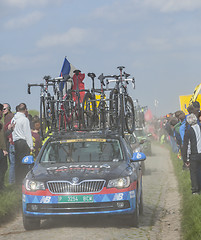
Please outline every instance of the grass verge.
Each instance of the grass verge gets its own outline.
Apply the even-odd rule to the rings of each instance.
[[[14,218],[17,212],[19,212],[20,209],[21,211],[22,202],[21,191],[21,187],[13,185],[10,185],[6,187],[4,191],[0,192],[0,225],[3,223],[5,223]]]
[[[181,215],[182,213],[181,226],[182,236],[184,240],[200,240],[201,238],[201,195],[192,195],[191,191],[191,187],[190,174],[189,170],[182,170],[183,162],[177,158],[177,154],[171,152],[171,157],[174,167],[175,173],[177,177],[178,181],[179,191],[182,197],[181,202]]]

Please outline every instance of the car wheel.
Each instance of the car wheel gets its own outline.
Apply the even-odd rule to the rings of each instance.
[[[141,192],[140,200],[139,209],[139,214],[142,215],[143,213],[143,193]]]
[[[35,230],[40,228],[40,219],[38,218],[33,218],[27,217],[23,215],[23,223],[25,230]]]
[[[132,227],[134,227],[138,228],[139,226],[139,213],[140,215],[139,211],[140,207],[137,199],[138,197],[136,193],[135,209],[134,213],[131,215],[130,219],[130,223]]]

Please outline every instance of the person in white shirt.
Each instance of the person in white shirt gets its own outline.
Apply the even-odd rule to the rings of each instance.
[[[33,142],[31,132],[30,124],[29,120],[26,116],[28,112],[27,107],[25,103],[21,103],[16,107],[17,111],[12,120],[11,119],[11,123],[12,125],[13,123],[14,127],[12,134],[13,139],[15,148],[15,158],[16,156],[15,165],[15,172],[16,182],[17,184],[21,184],[23,179],[28,171],[30,169],[21,163],[24,156],[30,155],[30,153],[33,149]]]

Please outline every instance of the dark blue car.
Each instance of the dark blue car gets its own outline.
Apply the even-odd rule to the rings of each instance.
[[[22,190],[23,194],[22,198],[23,204],[23,217],[24,229],[29,230],[40,228],[40,220],[48,217],[87,214],[85,215],[112,214],[120,214],[125,215],[130,219],[129,223],[133,226],[138,226],[139,216],[143,209],[142,192],[142,174],[139,162],[145,160],[146,156],[140,152],[134,152],[128,142],[121,136],[115,133],[89,132],[73,132],[69,133],[52,135],[46,142],[42,148],[31,171],[29,172],[23,182]],[[33,156],[28,156],[23,159],[23,164],[33,164]]]

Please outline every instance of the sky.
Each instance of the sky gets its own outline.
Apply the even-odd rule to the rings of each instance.
[[[27,83],[42,83],[45,75],[53,77],[59,76],[65,55],[69,62],[84,73],[93,72],[98,76],[102,73],[106,75],[111,74],[119,74],[117,66],[125,66],[125,71],[135,77],[136,83],[136,90],[129,86],[129,93],[134,100],[138,100],[140,106],[147,106],[155,115],[159,117],[180,109],[179,96],[192,94],[195,88],[201,81],[201,0],[101,0],[97,1],[89,0],[0,0],[0,77],[1,81],[0,96],[0,103],[10,102],[13,112],[19,103],[26,102],[28,109],[39,109],[39,100],[40,92],[39,88],[33,88],[31,96],[27,92]],[[91,80],[86,76],[84,80],[86,88],[91,86]]]

